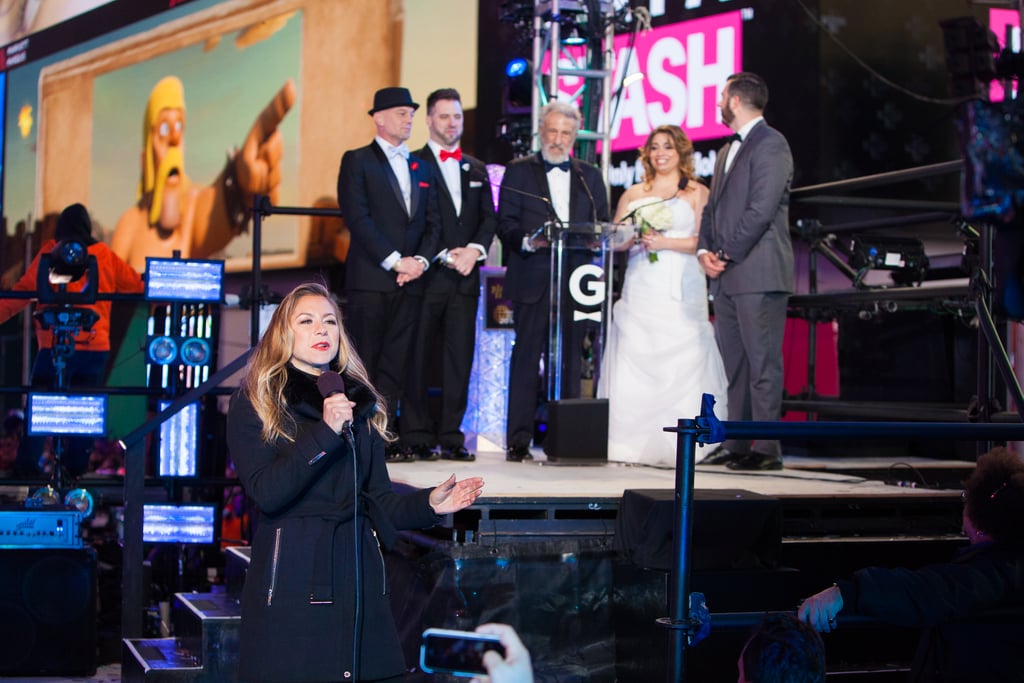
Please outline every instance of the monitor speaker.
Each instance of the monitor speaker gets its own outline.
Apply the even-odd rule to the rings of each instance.
[[[548,402],[548,429],[543,444],[543,449],[549,462],[559,464],[603,464],[607,462],[608,431],[608,413],[609,407],[607,399],[567,399]]]
[[[0,552],[0,677],[15,676],[88,676],[95,674],[97,657],[96,620],[97,587],[95,550],[87,549],[5,549]]]

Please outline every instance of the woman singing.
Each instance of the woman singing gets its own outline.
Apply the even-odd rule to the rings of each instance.
[[[242,595],[240,670],[244,681],[398,681],[406,668],[389,603],[382,547],[394,542],[397,530],[433,526],[441,516],[470,506],[481,493],[483,479],[469,478],[457,482],[454,475],[438,487],[405,495],[394,494],[385,464],[384,446],[394,438],[386,430],[387,410],[343,328],[339,308],[323,285],[304,283],[287,295],[274,313],[267,330],[254,351],[244,378],[228,412],[228,448],[246,491],[258,507],[251,559]],[[341,378],[326,378],[317,383],[323,373],[335,373]]]

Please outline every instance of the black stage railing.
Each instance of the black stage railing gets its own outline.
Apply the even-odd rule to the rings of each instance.
[[[701,618],[691,614],[689,607],[690,596],[691,552],[696,444],[720,443],[727,439],[772,439],[831,440],[845,438],[894,438],[923,437],[982,441],[1005,440],[1024,440],[1024,424],[991,424],[888,422],[719,422],[708,406],[710,397],[706,395],[703,413],[695,419],[680,419],[675,427],[666,427],[665,431],[677,433],[677,451],[674,505],[673,562],[668,601],[669,616],[657,621],[670,630],[667,680],[671,683],[683,683],[686,679],[686,653],[690,638],[698,632],[703,624]]]

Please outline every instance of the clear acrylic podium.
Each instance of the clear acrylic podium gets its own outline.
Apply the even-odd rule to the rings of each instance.
[[[566,370],[583,367],[568,354],[584,355],[584,343],[588,343],[595,372],[600,366],[600,356],[611,320],[611,252],[615,246],[634,236],[635,225],[606,222],[586,222],[556,223],[545,224],[544,233],[551,245],[550,312],[547,397],[550,401],[565,398],[594,398],[593,390],[588,397],[577,388],[583,376],[567,377]],[[588,341],[584,341],[588,332],[594,335]]]
[[[602,463],[607,461],[607,401],[596,399],[595,394],[604,346],[611,323],[611,253],[615,247],[634,237],[635,225],[606,222],[547,223],[543,231],[551,246],[550,315],[547,365],[548,433],[543,444],[549,461],[576,464]]]

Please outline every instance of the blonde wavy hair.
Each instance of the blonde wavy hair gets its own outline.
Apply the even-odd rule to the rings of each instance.
[[[306,283],[298,286],[285,296],[273,314],[266,331],[256,347],[248,363],[241,389],[252,405],[263,424],[261,435],[264,442],[269,444],[279,438],[293,442],[296,427],[284,395],[284,390],[287,380],[287,365],[292,355],[293,335],[290,323],[293,317],[297,303],[303,296],[320,296],[330,302],[339,323],[340,342],[338,354],[330,363],[331,370],[342,374],[365,386],[376,399],[375,413],[369,421],[369,426],[389,442],[396,438],[387,431],[387,416],[385,399],[371,384],[366,370],[343,326],[340,308],[325,286],[318,283]]]
[[[644,145],[639,151],[639,157],[645,171],[644,184],[646,189],[650,191],[655,175],[655,170],[650,159],[651,148],[655,135],[664,134],[670,138],[673,147],[679,154],[679,170],[681,177],[691,181],[696,179],[693,155],[694,151],[694,146],[686,134],[678,125],[662,125],[653,130],[649,135]]]

